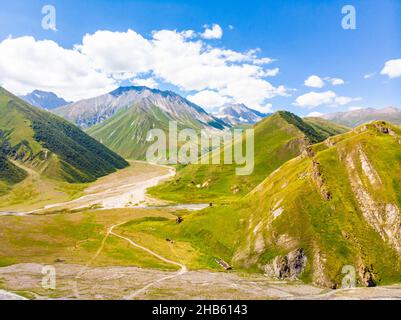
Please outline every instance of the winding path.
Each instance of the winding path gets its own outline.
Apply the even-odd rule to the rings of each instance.
[[[180,270],[171,275],[163,277],[148,284],[142,288],[138,290],[127,296],[123,297],[124,300],[131,300],[136,297],[145,292],[151,287],[156,284],[179,276],[184,274],[188,272],[187,266],[177,262],[168,259],[143,246],[140,245],[128,238],[120,235],[114,232],[114,228],[121,226],[129,221],[124,221],[108,228],[105,236],[102,241],[101,245],[93,257],[89,261],[85,266],[77,275],[74,282],[73,287],[74,294],[77,299],[81,298],[78,288],[78,279],[88,270],[90,266],[101,253],[109,236],[112,235],[122,239],[128,242],[133,246],[146,252],[152,255],[158,259],[166,263],[174,265],[180,267]]]
[[[151,287],[156,284],[179,276],[184,274],[188,272],[188,268],[184,265],[180,263],[170,260],[160,255],[149,249],[134,242],[130,239],[123,236],[117,234],[113,232],[114,226],[111,229],[110,234],[127,241],[133,246],[147,252],[155,257],[160,260],[167,263],[180,267],[180,270],[172,275],[166,276],[150,283],[141,289],[137,290],[131,294],[122,298],[125,300],[131,300],[136,297],[145,292]]]

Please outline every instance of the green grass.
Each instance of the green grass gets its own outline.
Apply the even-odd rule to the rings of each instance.
[[[117,155],[70,123],[50,113],[31,106],[0,87],[0,142],[4,155],[20,160],[34,168],[45,176],[72,183],[91,182],[102,176],[109,174],[128,165],[126,161]],[[7,172],[13,169],[8,166]],[[5,173],[10,176],[14,173]]]
[[[382,239],[378,233],[366,220],[354,192],[345,155],[351,154],[364,187],[378,204],[392,203],[401,208],[401,163],[399,143],[401,136],[401,128],[388,125],[399,136],[395,137],[378,131],[375,124],[370,124],[366,130],[351,132],[335,137],[336,145],[330,148],[323,143],[313,147],[316,153],[314,159],[319,163],[320,173],[326,187],[330,192],[332,199],[328,201],[323,198],[312,171],[312,159],[308,157],[298,157],[287,162],[246,197],[230,205],[220,205],[184,217],[184,222],[178,225],[171,221],[149,221],[134,225],[136,232],[144,232],[160,238],[167,237],[190,243],[193,247],[201,252],[209,268],[217,268],[212,258],[220,257],[231,263],[236,269],[261,272],[260,267],[272,261],[274,257],[285,254],[298,248],[304,248],[308,259],[307,267],[301,277],[304,281],[340,287],[343,276],[341,272],[343,266],[351,265],[357,268],[361,263],[373,270],[376,283],[381,285],[401,282],[401,260],[391,243]],[[381,178],[382,184],[379,188],[372,185],[364,174],[359,160],[358,147],[362,149]],[[323,279],[314,261],[319,253],[323,261]],[[260,235],[264,243],[262,250],[256,250],[256,242]],[[275,218],[273,214],[278,207],[283,209],[282,214]]]
[[[178,171],[176,179],[148,190],[151,195],[164,199],[177,202],[207,202],[211,201],[228,202],[243,197],[260,183],[271,173],[287,161],[299,155],[306,145],[305,139],[315,142],[324,140],[325,136],[320,134],[300,118],[288,112],[281,111],[265,119],[254,126],[255,132],[255,145],[254,168],[253,173],[247,176],[240,176],[236,174],[236,165],[200,165],[194,164],[177,166]],[[208,187],[198,189],[197,185],[202,185],[208,181]],[[223,153],[220,161],[223,163]]]
[[[330,121],[320,118],[312,117],[308,117],[303,119],[307,124],[308,124],[323,137],[327,138],[331,136],[342,134],[347,132],[351,130],[350,128],[343,125],[334,123]]]
[[[100,247],[105,236],[107,228],[119,222],[132,221],[146,217],[155,217],[159,219],[175,218],[170,214],[162,211],[125,209],[94,212],[65,213],[42,216],[14,217],[0,217],[1,238],[0,255],[0,267],[20,263],[31,263],[52,264],[57,259],[62,259],[67,263],[84,265],[90,261]],[[146,268],[153,268],[163,270],[177,270],[176,266],[164,262],[144,251],[134,247],[124,240],[110,235],[106,241],[103,249],[98,257],[93,261],[92,266],[134,266]],[[195,262],[198,254],[189,244],[181,243],[176,245],[178,257],[188,257]],[[137,240],[135,235],[117,227],[114,232]],[[164,238],[163,241],[155,242],[154,251],[159,252],[159,245],[162,249],[167,243]],[[150,239],[147,234],[142,235]],[[148,241],[151,246],[152,241]]]

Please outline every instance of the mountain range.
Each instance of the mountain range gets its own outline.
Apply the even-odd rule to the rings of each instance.
[[[220,108],[218,113],[215,114],[216,117],[233,126],[244,124],[254,124],[260,121],[271,114],[265,114],[255,110],[249,108],[243,104],[229,104]]]
[[[21,96],[19,96],[21,99],[34,106],[39,107],[43,109],[50,110],[69,104],[71,102],[68,102],[62,98],[58,97],[55,93],[38,90],[34,90],[34,91],[28,94]]]
[[[368,122],[377,120],[381,120],[388,121],[395,124],[401,125],[401,109],[393,107],[387,107],[381,109],[367,108],[359,109],[351,111],[345,112],[340,112],[323,115],[321,117],[328,120],[350,127],[355,127]]]
[[[206,130],[210,132],[219,132],[230,126],[221,120],[209,114],[205,110],[177,94],[171,91],[162,91],[145,87],[121,87],[107,94],[94,98],[77,102],[54,110],[55,113],[87,130],[87,133],[111,149],[126,158],[143,160],[149,145],[147,138],[148,131],[154,128],[168,130],[170,121],[177,121],[178,129],[191,128],[197,130]]]
[[[4,189],[23,180],[27,175],[27,169],[32,170],[41,176],[56,180],[72,183],[93,181],[100,177],[111,173],[129,165],[126,161],[67,121],[48,112],[32,106],[0,87],[0,189]]]
[[[270,277],[282,280],[298,279],[324,287],[340,288],[344,277],[344,266],[355,268],[355,274],[359,285],[370,286],[401,281],[401,148],[401,127],[388,122],[400,123],[400,110],[396,108],[366,109],[315,117],[301,118],[287,111],[280,111],[265,117],[242,105],[225,106],[218,117],[210,115],[200,107],[172,92],[139,87],[125,87],[96,98],[81,101],[53,110],[69,121],[30,105],[5,90],[0,88],[0,194],[6,193],[13,187],[35,174],[43,178],[72,183],[89,182],[129,165],[122,157],[141,159],[147,149],[146,132],[154,127],[168,130],[169,120],[177,121],[179,128],[205,129],[214,134],[220,134],[225,130],[242,123],[250,125],[259,117],[264,118],[253,125],[255,137],[254,172],[247,176],[237,176],[234,164],[208,165],[198,164],[178,165],[175,178],[149,190],[151,196],[179,203],[209,203],[210,207],[200,213],[186,214],[180,223],[164,219],[153,219],[150,227],[143,221],[144,229],[139,231],[163,239],[176,239],[182,243],[190,243],[212,266],[217,256],[239,270],[265,273]],[[70,121],[86,129],[86,134]],[[245,143],[245,138],[235,143]]]

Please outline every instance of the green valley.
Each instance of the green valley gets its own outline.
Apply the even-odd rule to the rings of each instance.
[[[232,164],[209,165],[193,164],[178,166],[178,172],[174,181],[168,182],[150,190],[150,194],[168,200],[180,202],[194,202],[234,200],[244,196],[260,183],[271,173],[287,161],[297,156],[308,149],[309,145],[323,140],[330,135],[346,132],[347,128],[325,121],[317,122],[311,119],[305,121],[293,114],[281,110],[258,123],[254,127],[255,154],[254,159],[254,170],[252,174],[247,176],[238,176],[235,171],[236,165]],[[245,145],[245,140],[236,142]],[[223,153],[220,161],[223,163]]]

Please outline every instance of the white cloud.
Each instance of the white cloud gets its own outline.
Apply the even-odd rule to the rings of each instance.
[[[264,73],[264,77],[265,76],[273,77],[278,75],[279,74],[279,70],[281,69],[278,68],[273,68],[275,69],[270,69],[265,71]]]
[[[390,60],[386,62],[384,67],[381,71],[382,76],[383,75],[387,75],[390,78],[394,78],[401,77],[401,59],[397,59],[393,60]]]
[[[93,34],[86,34],[83,38],[82,45],[75,46],[81,53],[91,59],[94,68],[99,69],[108,74],[124,76],[128,78],[142,72],[146,72],[152,67],[152,58],[149,53],[153,50],[151,43],[133,30],[129,30],[125,32],[98,31]]]
[[[52,91],[68,100],[76,100],[96,96],[112,90],[116,87],[113,80],[103,73],[98,71],[92,67],[91,60],[86,56],[79,53],[78,51],[65,49],[61,47],[53,41],[48,40],[42,41],[37,41],[32,37],[8,38],[0,43],[0,82],[2,86],[16,94],[23,94],[38,89]]]
[[[325,81],[329,82],[332,86],[336,86],[345,84],[345,82],[343,79],[339,78],[326,77],[322,78],[316,75],[311,75],[311,76],[307,78],[304,82],[304,85],[308,87],[317,88],[322,88],[326,85]]]
[[[131,80],[132,85],[141,86],[145,86],[154,89],[154,88],[158,88],[158,84],[156,80],[152,78],[140,78]]]
[[[195,93],[197,94],[187,96],[187,99],[192,102],[198,105],[207,109],[211,109],[215,107],[219,107],[227,103],[231,102],[231,99],[227,97],[223,96],[221,96],[218,92],[210,90],[206,90]]]
[[[285,86],[275,86],[265,79],[269,76],[273,76],[280,72],[278,68],[266,69],[265,65],[274,62],[271,58],[261,57],[259,48],[243,52],[214,47],[195,37],[193,31],[189,30],[180,32],[172,30],[161,30],[153,32],[150,38],[146,38],[132,30],[124,32],[99,31],[84,36],[82,42],[71,49],[63,48],[53,41],[38,41],[31,37],[7,39],[0,43],[0,83],[18,94],[37,89],[52,91],[70,100],[74,100],[96,96],[113,89],[123,80],[129,80],[134,83],[155,86],[154,78],[175,86],[183,92],[201,92],[206,90],[218,93],[220,97],[226,97],[237,103],[243,103],[253,108],[264,108],[268,100],[276,96],[289,95]],[[151,79],[144,79],[144,74],[152,74]]]
[[[323,113],[319,112],[314,111],[316,112],[311,112],[306,116],[309,117],[319,117],[323,115]]]
[[[352,111],[364,109],[364,107],[356,106],[351,106],[347,109],[350,111]]]
[[[314,108],[323,105],[328,105],[333,107],[345,105],[353,101],[361,100],[361,98],[354,98],[342,96],[337,96],[335,92],[331,91],[327,91],[325,92],[310,92],[300,96],[296,100],[294,105],[305,108]]]
[[[338,97],[337,96],[334,100],[334,105],[341,105],[339,106],[345,105],[349,103],[355,101],[359,101],[363,99],[361,98],[354,98],[342,96]]]
[[[210,28],[207,26],[205,26],[205,30],[204,31],[201,35],[202,38],[207,39],[221,39],[223,35],[223,31],[221,27],[217,24],[212,24],[214,25]]]
[[[263,113],[273,112],[273,107],[272,103],[268,103],[258,111],[265,112]]]
[[[334,86],[336,86],[345,84],[345,81],[343,79],[339,78],[327,78],[327,82],[328,81]]]
[[[371,73],[364,75],[364,79],[368,79],[372,78],[377,74],[374,72],[372,73]]]
[[[232,25],[230,25],[228,26],[230,30],[234,30],[236,28]]]
[[[325,86],[323,79],[322,80],[319,76],[313,75],[309,76],[304,82],[304,85],[308,87],[319,88],[321,88]]]

